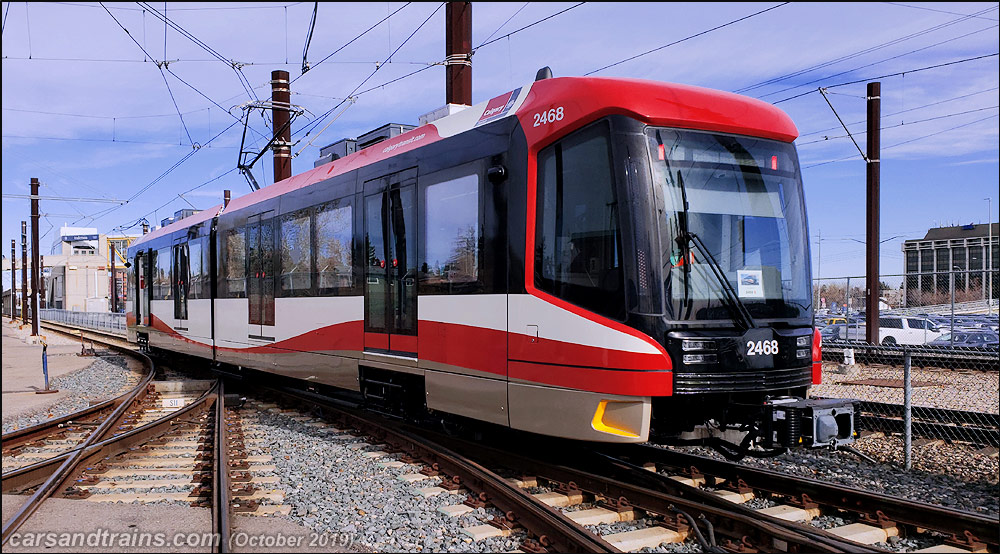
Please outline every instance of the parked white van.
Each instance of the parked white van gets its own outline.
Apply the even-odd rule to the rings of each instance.
[[[879,342],[884,345],[906,344],[913,345],[925,344],[937,338],[943,334],[943,330],[930,320],[923,318],[885,315],[879,317]],[[859,340],[866,340],[866,326],[862,324],[856,327],[852,326],[841,329],[840,335],[842,339]]]

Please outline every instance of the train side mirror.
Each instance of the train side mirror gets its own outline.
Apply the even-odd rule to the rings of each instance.
[[[124,266],[126,269],[130,268],[132,264],[130,262],[126,261],[124,264]]]

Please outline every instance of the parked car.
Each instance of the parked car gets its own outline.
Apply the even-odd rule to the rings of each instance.
[[[894,316],[879,316],[879,343],[885,345],[907,344],[916,345],[929,343],[941,336],[942,330],[932,321],[926,318]],[[842,340],[866,340],[866,324],[855,325],[846,325],[839,335]]]
[[[943,334],[939,337],[927,344],[930,346],[945,347],[969,347],[982,348],[995,347],[1000,343],[1000,339],[996,333],[976,332],[955,332],[954,334],[950,333]]]

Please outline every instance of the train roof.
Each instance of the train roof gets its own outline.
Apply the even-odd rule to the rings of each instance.
[[[518,117],[530,147],[541,147],[565,134],[565,129],[609,115],[618,114],[630,116],[652,125],[683,128],[753,136],[788,142],[793,142],[799,133],[788,115],[775,106],[753,98],[706,88],[648,80],[594,77],[562,77],[541,80],[508,92],[349,155],[232,200],[224,211],[235,211],[295,190],[508,117]],[[223,213],[223,204],[210,208],[151,232],[134,242],[133,246],[209,220]],[[562,106],[564,119],[539,125],[534,114],[543,114]]]

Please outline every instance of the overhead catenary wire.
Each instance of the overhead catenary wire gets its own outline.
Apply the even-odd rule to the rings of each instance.
[[[938,101],[913,107],[898,111],[884,114],[881,117],[882,119],[934,106],[949,102],[966,98],[980,94],[997,91],[1000,87],[991,87],[993,88],[983,90]],[[836,129],[838,127],[832,127],[806,133],[801,133],[799,136],[800,139],[804,137],[809,136]],[[850,123],[847,125],[855,125],[867,123],[863,120]]]
[[[933,44],[899,54],[863,65],[855,67],[829,75],[779,90],[770,92],[757,97],[761,99],[793,90],[814,84],[827,79],[830,79],[893,60],[917,53],[977,34],[987,31],[995,30],[999,27],[996,25],[989,27],[974,31]]]
[[[584,74],[584,76],[588,76],[621,64],[664,49],[720,29],[746,20],[789,4],[791,2],[785,2],[740,18],[733,20],[723,24],[677,40],[661,46],[607,65]]]
[[[737,89],[733,92],[742,94],[761,87],[790,79],[820,69],[898,44],[953,25],[960,23],[969,19],[974,16],[969,15],[924,29],[860,50],[792,72]],[[997,9],[995,6],[976,13],[980,14]]]
[[[483,41],[483,45],[487,43],[502,29],[515,17],[526,7],[530,4],[530,2],[526,2],[519,8],[510,16],[492,33]]]
[[[492,40],[485,41],[471,50],[473,54],[482,47],[495,43],[534,26],[558,16],[586,4],[586,2],[579,2],[579,3],[564,9],[524,26],[504,35]]]
[[[353,98],[359,89],[365,84],[385,65],[391,62],[392,57],[410,41],[416,33],[420,31],[430,20],[447,2],[442,2],[437,7],[387,58],[382,64],[378,64],[372,72],[348,94],[346,99],[337,104],[301,130],[305,133],[302,139],[307,136],[325,119],[349,99]],[[413,73],[418,73],[419,71]]]
[[[1000,51],[994,53],[981,55],[923,67],[897,72],[864,78],[831,85],[825,85],[825,89],[862,83],[924,71],[975,61],[1000,55]],[[773,104],[777,104],[802,97],[817,92],[818,88],[773,102]]]
[[[986,107],[948,114],[918,120],[880,127],[880,130],[886,130],[911,125],[944,119],[994,109],[1000,109],[1000,104],[994,106]],[[839,135],[806,142],[796,142],[797,146],[804,146],[836,139],[848,137],[850,135]],[[857,133],[864,136],[864,131]]]
[[[998,117],[999,113],[953,127],[932,133],[904,141],[887,146],[881,146],[882,151],[935,136],[986,121],[990,119]],[[808,169],[852,159],[853,155],[847,157],[826,161],[804,166],[803,169]]]
[[[400,7],[390,14],[389,14],[367,29],[314,64],[310,65],[310,70],[315,68],[326,61],[333,56],[346,48],[373,30],[411,4],[411,2],[408,2]],[[290,81],[290,85],[303,76],[305,71],[298,76],[294,78]]]
[[[145,2],[137,2],[137,4],[149,10],[151,14],[160,19],[171,28],[193,42],[198,46],[234,70],[241,84],[247,93],[249,97],[255,100],[259,100],[245,75],[240,68],[239,63],[227,58],[162,13],[147,3]],[[165,31],[165,42],[167,33]]]
[[[10,10],[11,2],[7,2],[7,6],[4,12],[2,27],[0,27],[0,34],[2,34],[2,31],[5,30],[6,26],[6,21]]]

